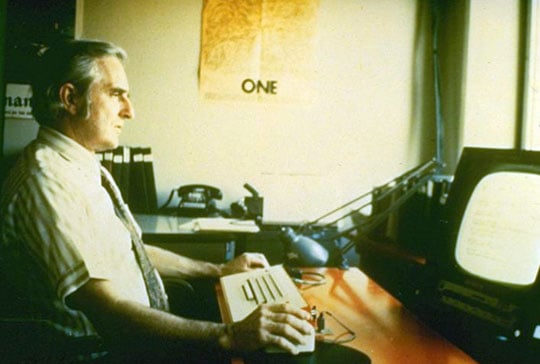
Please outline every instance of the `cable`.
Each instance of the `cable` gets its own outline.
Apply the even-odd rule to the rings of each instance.
[[[323,274],[315,272],[304,271],[299,269],[293,268],[288,267],[287,270],[292,280],[296,283],[309,286],[315,286],[322,285],[326,283],[326,278]]]
[[[342,344],[347,343],[355,339],[356,335],[353,331],[334,315],[329,311],[322,311],[319,315],[317,322],[318,329],[321,333],[326,329],[324,328],[325,322],[324,315],[330,316],[336,322],[346,331],[336,336],[332,339],[326,339],[324,338],[318,341],[333,344]]]
[[[158,211],[160,211],[165,210],[168,206],[169,204],[172,200],[176,191],[176,189],[172,189],[170,193],[167,200],[166,201],[161,207],[159,207]]]
[[[438,1],[432,1],[431,3],[432,17],[433,15],[432,24],[432,46],[434,85],[435,110],[436,144],[436,159],[438,163],[438,167],[437,174],[440,174],[440,170],[444,163],[444,144],[444,122],[441,104],[440,66],[439,57],[439,26],[440,22],[441,6]]]

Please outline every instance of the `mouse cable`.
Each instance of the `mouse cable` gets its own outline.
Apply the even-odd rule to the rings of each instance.
[[[311,286],[315,286],[322,285],[326,283],[326,277],[321,273],[305,271],[298,269],[293,268],[288,270],[291,277],[294,282],[303,285]]]
[[[342,328],[346,330],[346,331],[338,335],[333,339],[323,339],[322,341],[327,343],[336,344],[342,344],[347,343],[355,339],[356,335],[353,331],[334,315],[331,312],[327,311],[323,311],[321,312],[325,314],[328,316],[332,317]]]

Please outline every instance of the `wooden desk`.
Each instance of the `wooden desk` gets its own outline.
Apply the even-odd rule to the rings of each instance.
[[[335,268],[308,269],[325,274],[327,280],[326,284],[319,286],[299,287],[305,300],[311,305],[316,306],[318,311],[329,311],[355,333],[356,337],[353,341],[343,344],[360,351],[370,357],[371,363],[378,364],[404,364],[409,363],[444,364],[475,363],[475,361],[462,351],[420,322],[394,298],[358,269],[353,267],[346,271]],[[218,284],[216,288],[222,316],[225,322],[229,319],[224,305],[222,293]],[[336,334],[344,332],[343,328],[331,318],[327,316],[326,325]]]
[[[234,231],[226,230],[204,231],[194,231],[191,224],[197,219],[191,218],[157,214],[134,214],[135,218],[142,230],[144,241],[148,243],[172,243],[176,244],[183,243],[220,243],[225,244],[225,259],[230,260],[236,255],[245,251],[245,240],[247,235],[256,233],[249,229]]]

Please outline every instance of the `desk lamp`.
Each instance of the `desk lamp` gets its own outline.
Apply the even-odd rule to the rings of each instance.
[[[307,231],[310,227],[317,226],[320,231],[343,225],[344,227],[326,236],[326,240],[334,241],[338,255],[332,257],[336,264],[340,260],[339,266],[345,269],[349,268],[344,255],[355,246],[360,239],[366,236],[376,228],[393,213],[397,211],[407,200],[430,180],[434,178],[434,173],[440,169],[441,165],[436,160],[431,160],[406,172],[402,175],[377,188],[362,195],[304,225],[296,232],[289,227],[282,228],[281,239],[285,245],[285,251],[289,265],[306,266],[323,266],[327,264],[329,259],[329,252],[320,244],[314,240],[299,233]],[[369,207],[373,210],[374,204],[392,196],[397,192],[399,196],[381,211],[374,211],[369,215],[363,214],[363,210]],[[321,224],[323,220],[329,219],[329,217],[332,221]],[[351,223],[347,222],[350,217]]]
[[[292,228],[288,227],[282,228],[280,237],[284,244],[287,262],[289,264],[300,266],[324,266],[328,261],[329,253],[321,244],[310,238],[300,234],[295,233]]]

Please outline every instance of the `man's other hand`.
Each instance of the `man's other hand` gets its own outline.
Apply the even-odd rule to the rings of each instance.
[[[220,266],[221,274],[219,275],[223,276],[235,273],[243,272],[259,268],[265,268],[270,266],[264,254],[258,253],[243,253],[243,254],[228,262]]]

